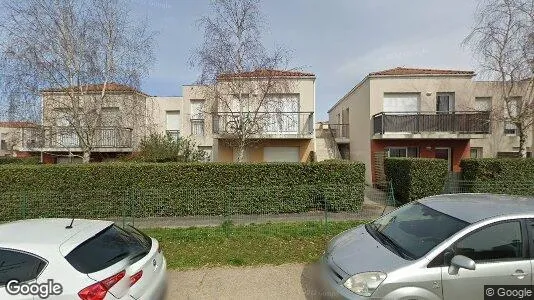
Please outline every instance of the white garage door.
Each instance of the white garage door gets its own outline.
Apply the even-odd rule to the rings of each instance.
[[[419,100],[420,96],[416,93],[399,93],[391,94],[387,93],[389,94],[384,94],[383,108],[383,112],[412,112],[419,111]]]
[[[299,147],[264,147],[264,162],[300,162],[299,155]]]

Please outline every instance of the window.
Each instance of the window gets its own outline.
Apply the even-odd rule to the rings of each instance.
[[[482,152],[483,154],[483,148],[481,147],[471,147],[470,150],[470,158],[481,158],[483,157]]]
[[[437,113],[446,114],[450,113],[454,111],[454,93],[437,93],[436,104],[436,111]]]
[[[515,117],[520,111],[521,97],[513,97],[507,102],[509,103],[505,103],[504,116],[507,120],[508,119]],[[518,133],[518,129],[516,125],[510,120],[508,120],[504,122],[504,134],[509,135],[517,135]]]
[[[101,113],[101,122],[102,126],[107,127],[119,126],[119,108],[117,107],[103,107]]]
[[[26,253],[13,250],[0,249],[0,286],[6,285],[9,280],[16,279],[22,282],[24,282],[36,279],[46,265],[45,261],[35,256]]]
[[[398,113],[411,113],[419,111],[419,105],[420,93],[385,93],[383,101],[383,112]]]
[[[203,112],[204,106],[204,100],[191,100],[191,119],[204,119],[204,110]]]
[[[166,133],[171,139],[176,140],[179,138],[180,134],[181,123],[180,116],[180,111],[166,111]]]
[[[492,107],[492,98],[490,97],[475,97],[475,110],[478,111],[490,111]]]
[[[483,261],[506,260],[511,260],[523,258],[523,246],[520,221],[512,221],[489,226],[470,234],[456,243],[453,248],[455,255],[463,255],[468,257],[477,262]]]
[[[197,136],[203,137],[205,133],[204,128],[204,114],[203,110],[204,104],[204,100],[191,100],[191,131],[192,135]]]
[[[8,150],[7,143],[5,139],[6,134],[4,134],[0,133],[0,150]]]
[[[83,273],[93,273],[105,269],[118,262],[129,257],[141,259],[144,255],[138,255],[149,251],[151,247],[151,239],[138,232],[132,228],[123,229],[117,226],[113,225],[99,233],[90,239],[86,241],[69,253],[66,257],[67,261],[77,270]]]
[[[418,147],[390,147],[385,149],[388,154],[388,157],[419,157],[419,151]]]

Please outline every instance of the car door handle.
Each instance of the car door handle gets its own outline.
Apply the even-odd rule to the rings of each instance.
[[[529,274],[522,272],[524,271],[518,270],[516,272],[511,275],[512,276],[519,278],[517,279],[522,279],[528,275]]]

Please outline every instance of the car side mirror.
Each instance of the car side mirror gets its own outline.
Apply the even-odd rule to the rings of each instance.
[[[457,255],[452,258],[451,263],[449,267],[448,272],[450,275],[457,275],[460,268],[462,268],[470,270],[475,270],[476,266],[475,262],[471,259],[465,256],[461,255]]]

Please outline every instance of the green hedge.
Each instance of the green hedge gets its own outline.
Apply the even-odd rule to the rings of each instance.
[[[460,164],[462,171],[462,180],[459,185],[463,192],[496,193],[534,196],[534,158],[482,158],[478,159],[463,159]]]
[[[38,157],[32,156],[34,157],[25,157],[21,158],[15,157],[0,157],[0,165],[11,164],[19,164],[32,165],[36,165],[40,163],[40,161],[39,157]]]
[[[22,215],[26,217],[63,217],[74,216],[99,218],[127,216],[148,217],[199,215],[290,213],[327,208],[336,211],[357,211],[363,201],[364,179],[364,165],[360,163],[251,164],[195,163],[190,164],[168,163],[111,163],[107,164],[49,165],[28,166],[8,165],[0,166],[0,198],[4,205],[0,207],[0,220],[12,219]]]
[[[425,197],[438,194],[442,192],[448,173],[447,160],[435,159],[413,158],[386,158],[385,163],[385,172],[388,180],[392,182],[396,201],[401,203],[405,203]]]

